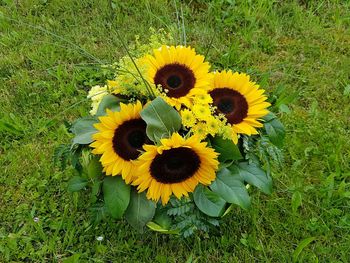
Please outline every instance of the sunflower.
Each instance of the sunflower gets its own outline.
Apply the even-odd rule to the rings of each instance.
[[[107,115],[99,118],[100,122],[94,125],[98,132],[93,135],[94,142],[89,145],[95,149],[91,150],[93,154],[101,154],[100,163],[101,161],[105,174],[114,176],[120,174],[126,183],[130,183],[133,177],[132,173],[136,167],[134,161],[140,155],[140,151],[145,143],[150,143],[146,134],[146,123],[141,119],[140,114],[142,107],[141,103],[139,101],[135,104],[126,104],[120,103],[120,112],[113,112],[107,109]]]
[[[197,136],[192,136],[187,139],[182,138],[178,133],[174,133],[170,139],[161,139],[161,146],[149,145],[144,145],[145,152],[139,157],[137,175],[132,184],[136,186],[139,192],[147,190],[147,198],[157,201],[161,198],[163,206],[168,202],[172,193],[179,199],[183,196],[188,196],[188,192],[193,192],[198,183],[209,185],[216,177],[216,172],[219,163],[217,159],[218,154],[204,142],[200,142]]]
[[[144,63],[148,69],[148,78],[149,82],[161,88],[162,92],[166,94],[166,98],[167,102],[178,109],[180,109],[182,104],[188,107],[192,106],[192,97],[196,94],[200,93],[201,90],[208,90],[212,81],[212,77],[209,71],[210,66],[208,62],[204,62],[204,56],[196,54],[194,49],[189,47],[177,46],[166,47],[168,46],[163,46],[159,49],[154,50],[154,56],[149,55],[143,58]]]
[[[216,114],[223,114],[227,120],[227,124],[232,127],[232,138],[237,144],[237,134],[245,134],[250,135],[258,133],[256,129],[263,126],[259,121],[260,118],[264,116],[269,112],[266,108],[270,106],[270,103],[266,102],[267,98],[264,94],[264,89],[259,89],[259,85],[251,81],[249,75],[242,73],[233,73],[230,71],[214,72],[214,86],[209,92],[209,93],[213,100],[213,105],[216,106]]]

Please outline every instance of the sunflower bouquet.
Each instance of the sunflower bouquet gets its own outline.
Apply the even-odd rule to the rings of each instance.
[[[249,192],[255,187],[267,194],[272,192],[272,183],[269,170],[269,161],[279,155],[284,135],[284,128],[278,119],[269,109],[273,100],[268,98],[264,91],[247,74],[224,70],[210,71],[210,64],[191,47],[162,45],[156,41],[152,45],[135,47],[136,51],[121,59],[118,63],[111,65],[114,71],[113,77],[100,86],[91,87],[88,97],[92,102],[91,115],[79,119],[72,123],[70,130],[74,136],[73,141],[69,148],[59,147],[56,152],[56,159],[68,159],[78,173],[68,181],[68,190],[72,192],[82,191],[90,207],[93,221],[97,223],[107,217],[115,219],[123,219],[140,231],[147,227],[158,232],[179,234],[186,237],[197,231],[208,232],[211,228],[219,226],[221,218],[225,216],[233,209],[247,209],[251,206]]]

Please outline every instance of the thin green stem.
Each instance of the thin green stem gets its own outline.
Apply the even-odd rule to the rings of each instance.
[[[212,46],[212,44],[214,40],[215,34],[212,34],[212,36],[209,42],[207,49],[205,53],[205,60],[206,60],[210,50]]]
[[[103,64],[103,62],[85,50],[76,44],[60,36],[41,27],[32,25],[33,24],[25,23],[16,19],[11,18],[7,17],[0,13],[0,17],[4,17],[3,18],[17,23],[22,26],[26,26],[43,32],[50,35],[55,37],[67,43],[83,53],[84,54],[91,59],[92,59],[100,64]]]
[[[186,35],[185,24],[184,19],[184,15],[182,5],[180,5],[181,12],[182,28],[183,38],[184,46],[188,45],[187,44],[186,39],[187,38]]]
[[[153,99],[156,97],[149,83],[146,81],[138,67],[136,63],[127,46],[123,40],[120,34],[118,29],[115,29],[116,33],[117,33],[118,39],[122,45],[122,46],[127,53],[137,71],[143,82],[145,86],[147,91],[152,99]],[[108,0],[110,6],[111,16],[111,22],[113,22],[114,17],[114,13],[112,9],[112,4],[111,0]],[[130,73],[135,77],[131,72]]]
[[[142,80],[148,92],[152,99],[154,99],[156,97],[151,87],[147,81],[144,78],[135,61],[128,49],[126,45],[122,39],[120,34],[118,30],[116,30],[116,32],[118,36],[118,38],[126,52],[127,52],[127,54],[131,60],[136,69]]]
[[[181,25],[179,17],[179,14],[177,6],[176,0],[172,1],[174,2],[175,12],[176,12],[177,28],[177,32],[179,39],[180,46],[182,43],[183,45],[181,30]]]

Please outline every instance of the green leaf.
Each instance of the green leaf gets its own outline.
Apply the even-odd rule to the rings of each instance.
[[[154,217],[153,221],[163,228],[165,229],[169,229],[171,227],[172,221],[170,216],[168,215],[166,210],[164,209],[163,209],[159,211],[156,211],[156,213]]]
[[[227,202],[236,204],[245,209],[248,209],[250,206],[250,198],[246,188],[243,182],[242,183],[242,178],[238,175],[233,175],[229,169],[225,168],[220,170],[217,174],[216,180],[210,185],[212,191],[217,194],[221,197]]]
[[[83,117],[85,118],[81,118],[74,122],[70,130],[75,136],[73,140],[73,144],[89,144],[93,141],[92,136],[93,134],[97,132],[97,128],[96,130],[93,125],[94,124],[98,122],[96,118],[92,117]]]
[[[299,191],[295,191],[292,196],[292,201],[291,206],[292,204],[292,209],[293,213],[296,213],[299,207],[301,206],[302,202],[302,196],[300,192]]]
[[[229,206],[225,211],[221,217],[222,219],[224,217],[231,212],[234,206],[234,204],[233,204],[229,205]]]
[[[127,100],[116,96],[114,95],[109,94],[109,95],[104,96],[101,102],[100,103],[96,113],[96,116],[101,116],[106,115],[106,110],[109,109],[113,111],[119,111],[120,109],[120,102],[127,102]]]
[[[148,224],[147,222],[147,227],[154,231],[166,234],[179,234],[179,231],[177,230],[171,230],[165,229],[161,226],[153,222],[149,222]]]
[[[274,114],[270,112],[267,116],[264,117],[265,122],[264,125],[265,129],[270,141],[275,145],[278,147],[282,147],[283,145],[284,140],[285,136],[285,130],[283,125]]]
[[[137,192],[138,191],[135,190],[131,191],[131,197],[129,205],[125,213],[125,217],[129,224],[133,226],[133,227],[141,232],[143,232],[143,228],[153,217],[155,213],[156,205],[156,203],[152,201],[147,199],[146,196],[145,192],[141,193],[137,193]]]
[[[316,239],[315,237],[308,237],[310,238],[303,239],[299,244],[293,253],[293,263],[298,261],[298,258],[303,249]]]
[[[199,210],[208,215],[213,217],[217,217],[221,215],[224,211],[225,205],[226,204],[225,200],[215,193],[211,191],[206,187],[200,184],[196,187],[196,188],[193,195],[194,197],[194,201]]]
[[[154,142],[159,142],[160,139],[169,137],[173,133],[177,131],[181,128],[181,118],[178,112],[172,107],[164,101],[161,97],[157,97],[157,98],[147,105],[145,109],[142,110],[140,114],[142,118],[147,124],[146,132],[148,137]]]
[[[220,153],[219,158],[219,162],[224,162],[230,160],[238,160],[242,159],[242,156],[239,149],[237,145],[234,144],[232,140],[226,140],[221,137],[217,136],[211,139],[212,148],[213,147],[216,151],[216,152]]]
[[[102,181],[95,180],[95,182],[94,180],[91,186],[90,199],[90,203],[96,203],[98,199],[98,196],[101,190]]]
[[[263,170],[258,166],[254,163],[250,164],[246,162],[242,162],[237,165],[235,164],[230,167],[229,168],[233,175],[240,175],[244,181],[245,181],[250,184],[255,186],[265,193],[267,194],[271,194],[272,192],[272,181],[271,177],[266,174],[264,170]]]
[[[88,184],[88,180],[84,178],[77,176],[73,176],[68,182],[68,191],[70,192],[74,192],[78,191],[82,189]]]
[[[104,178],[103,185],[103,189],[104,199],[106,206],[112,217],[116,219],[120,219],[123,215],[129,204],[130,198],[130,186],[125,183],[121,176],[108,176]]]
[[[102,169],[103,169],[101,164],[99,160],[99,157],[95,156],[89,161],[87,168],[87,173],[89,178],[93,179],[97,179],[101,177],[103,173],[102,174]]]

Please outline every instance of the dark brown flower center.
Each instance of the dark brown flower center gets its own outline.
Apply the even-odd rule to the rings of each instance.
[[[192,70],[185,65],[174,63],[172,64],[168,64],[157,70],[155,77],[154,76],[154,81],[157,86],[161,85],[162,89],[168,90],[167,96],[172,97],[178,98],[187,95],[190,91],[195,85],[196,79]]]
[[[234,90],[227,88],[216,88],[209,93],[213,100],[213,105],[217,107],[217,113],[223,113],[227,119],[227,122],[231,124],[236,124],[240,123],[247,117],[248,111],[248,104],[244,96],[240,93]]]
[[[189,148],[183,147],[173,148],[168,150],[164,150],[162,153],[157,155],[152,162],[150,168],[150,172],[153,178],[162,183],[169,184],[182,182],[189,178],[193,176],[200,166],[200,159],[196,152]]]
[[[126,121],[118,127],[115,131],[113,139],[113,148],[116,153],[122,158],[127,161],[131,160],[135,160],[139,155],[143,145],[150,142],[146,134],[146,123],[141,119],[134,119],[132,120]]]

